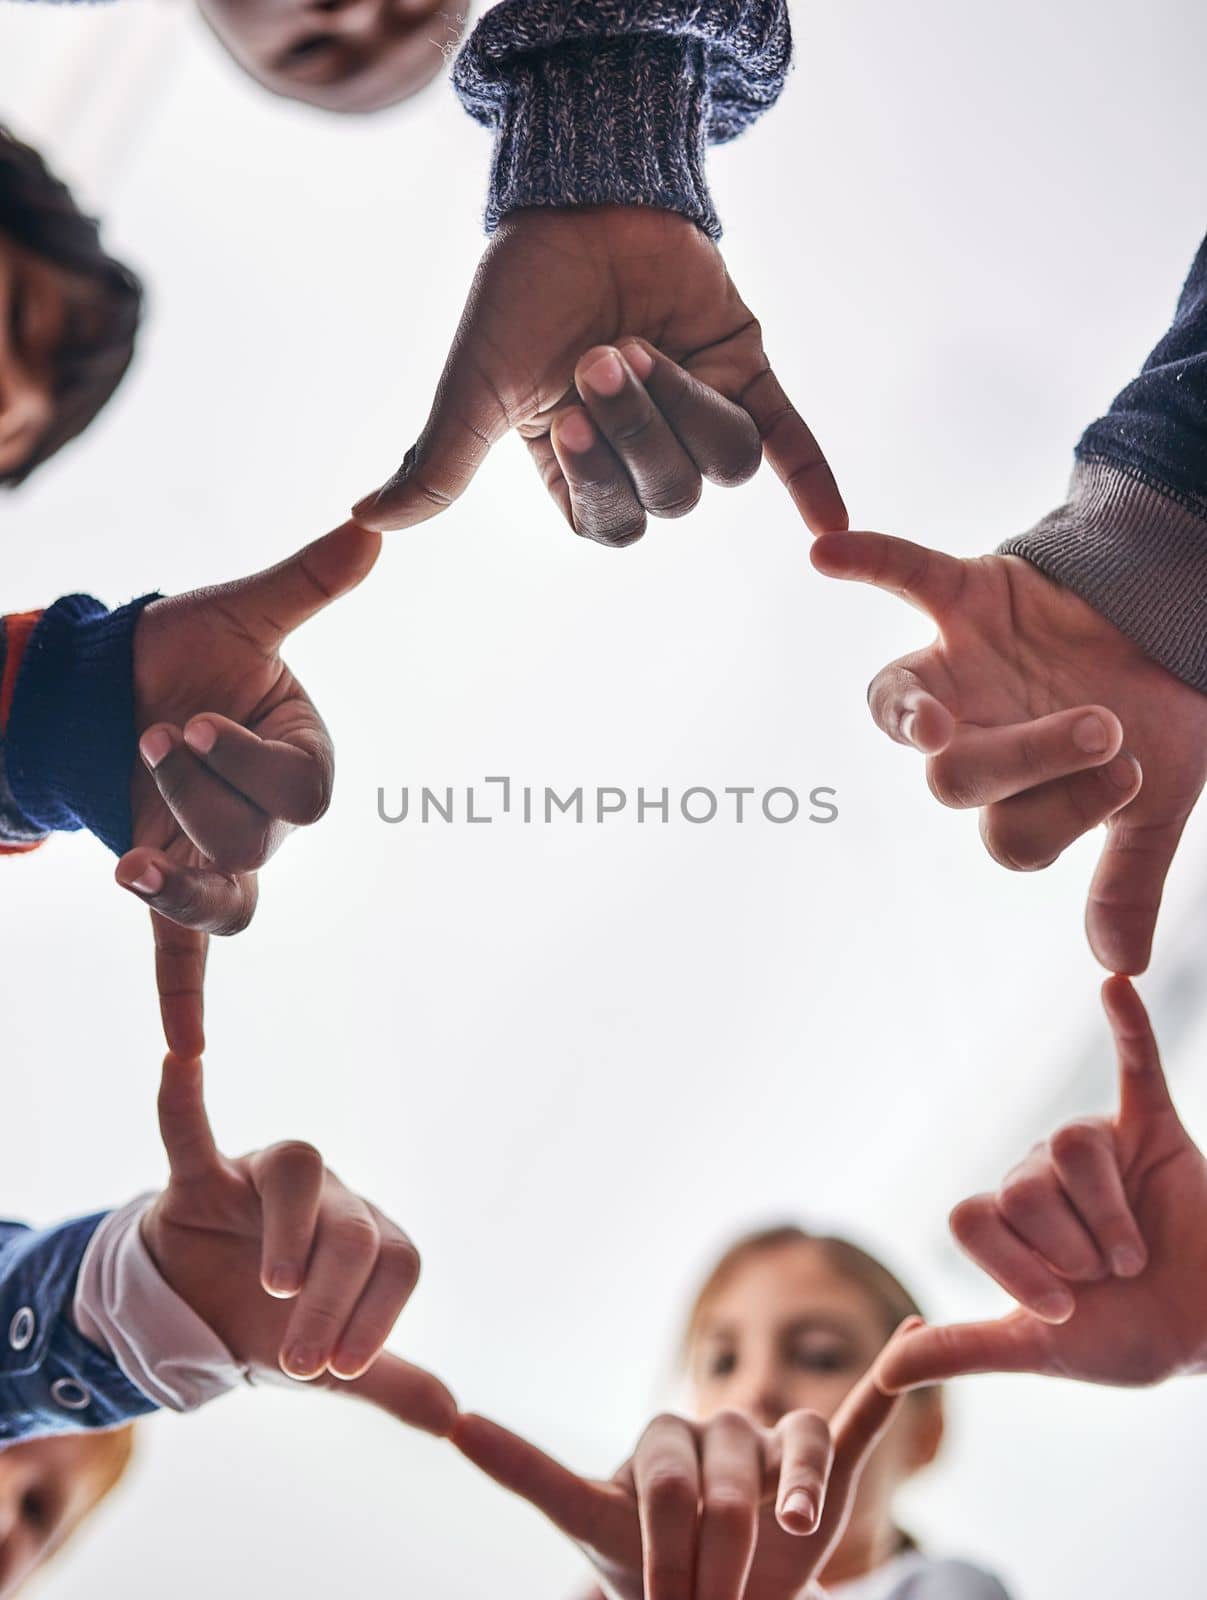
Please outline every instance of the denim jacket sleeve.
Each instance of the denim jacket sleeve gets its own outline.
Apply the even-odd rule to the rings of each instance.
[[[157,1406],[125,1377],[117,1365],[77,1331],[70,1314],[79,1266],[93,1233],[106,1213],[101,1212],[38,1231],[19,1223],[0,1221],[0,1449],[23,1439],[64,1432],[114,1427],[156,1410]]]

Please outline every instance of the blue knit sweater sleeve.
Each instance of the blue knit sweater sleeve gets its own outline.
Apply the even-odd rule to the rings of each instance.
[[[155,1410],[158,1406],[127,1378],[115,1362],[80,1334],[71,1315],[77,1277],[87,1246],[105,1213],[98,1213],[43,1230],[33,1230],[19,1223],[0,1221],[0,1449],[24,1439],[64,1432],[113,1427]]]
[[[706,145],[732,139],[776,101],[783,87],[792,48],[786,0],[500,0],[478,24],[455,61],[453,85],[469,112],[496,132],[486,219],[489,232],[507,212],[521,207],[617,204],[654,206],[686,215],[715,238],[721,230],[703,172]]]
[[[24,649],[15,680],[6,726],[0,727],[0,843],[25,843],[55,831],[89,830],[118,855],[131,847],[130,777],[136,754],[133,665],[133,633],[144,606],[156,596],[148,595],[112,612],[87,595],[63,597],[42,613]]]
[[[1022,556],[1087,600],[1161,665],[1207,694],[1207,240],[1203,241],[1183,289],[1172,325],[1154,350],[1137,378],[1123,389],[1104,416],[1093,422],[1080,439],[1068,501],[1029,532],[1002,545],[1002,553]]]

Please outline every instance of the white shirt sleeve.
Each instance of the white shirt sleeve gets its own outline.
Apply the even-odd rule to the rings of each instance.
[[[108,1215],[94,1232],[82,1259],[73,1304],[73,1318],[80,1333],[107,1354],[135,1386],[159,1405],[181,1412],[190,1411],[249,1380],[248,1370],[234,1358],[223,1342],[161,1276],[141,1235],[140,1222],[156,1195],[146,1194]]]

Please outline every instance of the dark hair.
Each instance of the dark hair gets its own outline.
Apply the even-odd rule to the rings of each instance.
[[[40,154],[0,125],[0,233],[44,260],[87,279],[100,292],[101,314],[95,329],[68,328],[56,357],[53,419],[26,461],[0,476],[0,484],[14,486],[87,427],[115,391],[131,362],[143,295],[141,283],[130,269],[107,255],[101,245],[98,222],[82,214],[66,185],[50,172]]]

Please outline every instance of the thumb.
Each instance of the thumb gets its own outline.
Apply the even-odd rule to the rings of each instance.
[[[1177,1116],[1161,1061],[1157,1044],[1146,1009],[1128,978],[1114,975],[1103,984],[1102,999],[1115,1041],[1120,1081],[1119,1124],[1137,1126],[1155,1117]]]
[[[1051,1370],[1050,1353],[1054,1330],[1026,1312],[1018,1311],[996,1321],[935,1327],[923,1325],[902,1334],[884,1349],[874,1369],[877,1385],[894,1393],[976,1373],[1028,1372],[1041,1374]]]
[[[1086,911],[1086,929],[1091,947],[1098,960],[1113,973],[1140,973],[1147,967],[1166,878],[1186,824],[1187,816],[1145,819],[1145,792],[1143,787],[1136,799],[1108,823],[1107,842],[1092,881]]]
[[[509,430],[512,422],[505,406],[486,374],[464,354],[465,346],[459,341],[445,366],[427,422],[416,443],[408,451],[400,467],[382,487],[358,500],[351,513],[362,526],[378,530],[392,530],[415,525],[444,512],[466,489],[491,449]]]
[[[432,1374],[384,1351],[363,1375],[352,1381],[342,1380],[327,1372],[317,1380],[318,1386],[344,1393],[352,1393],[405,1424],[438,1437],[449,1437],[457,1420],[457,1407],[453,1396],[441,1381]]]
[[[219,600],[258,645],[267,650],[275,649],[285,637],[340,596],[355,588],[370,572],[381,550],[381,536],[348,521],[269,569],[213,590],[205,597]]]
[[[161,1138],[167,1155],[172,1178],[186,1182],[209,1177],[221,1164],[221,1158],[215,1143],[204,1104],[202,1064],[199,1058],[180,1057],[170,1053],[164,1059],[158,1101],[158,1115]]]

